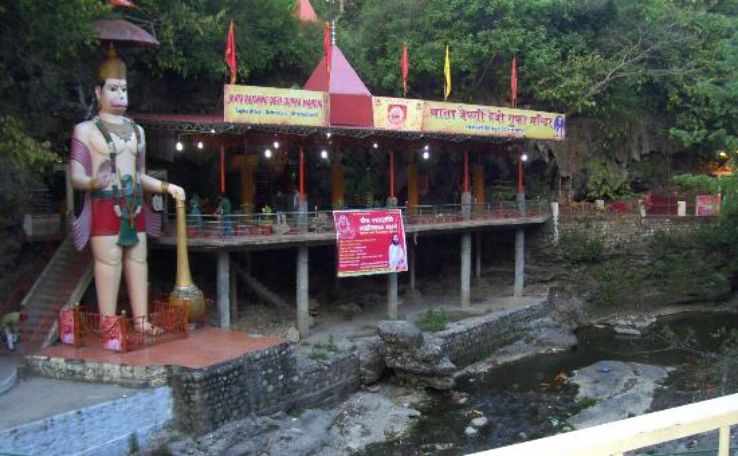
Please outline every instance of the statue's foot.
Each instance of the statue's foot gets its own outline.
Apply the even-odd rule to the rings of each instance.
[[[147,321],[142,321],[144,322],[136,323],[135,328],[136,331],[144,334],[150,336],[158,336],[162,334],[163,330],[161,327],[154,325]]]

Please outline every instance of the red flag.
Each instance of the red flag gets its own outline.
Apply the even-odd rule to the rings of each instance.
[[[407,96],[408,84],[409,62],[408,51],[406,42],[404,42],[403,47],[401,61],[401,70],[403,86],[404,96]]]
[[[516,58],[514,55],[512,60],[511,77],[511,107],[514,108],[516,107],[517,97],[517,69]]]
[[[327,21],[324,24],[324,42],[323,42],[325,58],[326,73],[330,79],[331,66],[332,54],[332,49],[331,36],[330,25]]]
[[[232,20],[229,26],[225,51],[225,62],[230,70],[230,84],[235,84],[237,76],[237,68],[236,45],[235,41],[234,24]]]
[[[137,6],[130,0],[109,0],[109,4],[114,7],[127,7],[134,8]]]

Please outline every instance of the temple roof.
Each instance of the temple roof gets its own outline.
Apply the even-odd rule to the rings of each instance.
[[[339,94],[364,95],[371,96],[370,92],[337,45],[332,45],[332,56],[330,80],[325,70],[325,54],[321,59],[303,88],[309,90],[328,92],[330,94]]]
[[[309,0],[297,0],[297,6],[294,13],[297,18],[302,22],[317,22],[318,18]]]

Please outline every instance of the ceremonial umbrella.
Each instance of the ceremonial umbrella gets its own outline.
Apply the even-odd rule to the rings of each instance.
[[[93,21],[92,25],[98,38],[102,41],[107,41],[121,43],[127,43],[145,47],[154,47],[160,45],[159,41],[151,34],[142,28],[132,23],[122,19],[101,19]]]

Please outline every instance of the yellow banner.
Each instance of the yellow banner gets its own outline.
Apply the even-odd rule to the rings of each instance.
[[[374,128],[381,129],[403,131],[421,131],[423,116],[423,100],[380,97],[373,97]]]
[[[564,114],[486,106],[425,101],[423,109],[423,119],[422,128],[424,132],[524,138],[550,140],[565,140],[565,118]]]
[[[326,126],[328,121],[328,94],[324,92],[237,85],[224,85],[224,121],[234,123],[273,124],[283,125]]]

